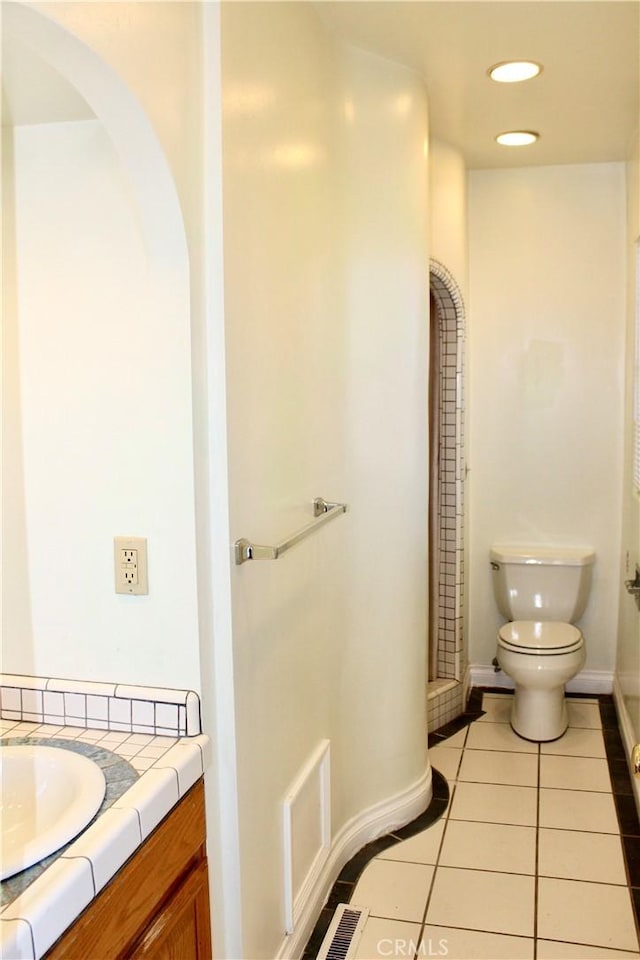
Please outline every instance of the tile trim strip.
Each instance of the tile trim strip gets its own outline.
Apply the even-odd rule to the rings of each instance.
[[[437,308],[439,350],[440,354],[439,382],[439,440],[440,474],[437,493],[438,530],[436,534],[439,557],[437,563],[438,595],[437,628],[435,632],[437,678],[463,680],[467,659],[464,634],[464,605],[465,573],[464,569],[465,467],[464,413],[465,403],[465,306],[461,291],[453,276],[443,264],[432,258],[429,264],[429,283]],[[431,718],[444,722],[444,717]]]
[[[57,724],[132,733],[180,737],[198,736],[202,733],[200,699],[195,691],[112,683],[37,677],[0,673],[0,718],[7,720]]]

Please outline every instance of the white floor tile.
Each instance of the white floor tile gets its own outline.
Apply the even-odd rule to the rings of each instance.
[[[422,920],[434,870],[433,866],[420,864],[383,860],[375,858],[366,868],[357,884],[351,899],[353,903],[370,908],[371,915],[391,919],[421,922]]]
[[[537,960],[626,960],[626,958],[639,958],[640,954],[636,952],[613,950],[601,947],[593,947],[538,939],[537,944]]]
[[[474,724],[470,728],[465,749],[475,749],[494,750],[538,754],[538,744],[525,740],[517,735],[508,724],[500,723],[485,723],[484,725]]]
[[[534,875],[536,859],[536,829],[532,827],[450,820],[447,825],[439,861],[442,866],[466,868],[499,872]]]
[[[554,789],[540,789],[539,823],[541,827],[618,834],[619,828],[614,800],[611,793],[598,793],[585,791]]]
[[[535,881],[533,877],[444,867],[437,867],[433,890],[427,913],[427,923],[529,937],[534,935],[534,893]]]
[[[431,763],[451,782],[452,795],[448,816],[416,835],[389,848],[367,866],[351,900],[372,910],[356,954],[357,960],[376,960],[380,957],[446,957],[452,960],[536,960],[640,960],[640,950],[607,763],[598,702],[588,697],[568,700],[570,727],[561,740],[540,746],[518,739],[509,726],[511,693],[484,695],[484,717],[430,750]],[[538,871],[538,946],[533,941],[536,904],[536,866]],[[421,935],[421,920],[428,901],[427,923]]]
[[[429,749],[429,758],[432,765],[438,771],[449,781],[454,781],[457,779],[460,762],[463,750],[456,748],[451,748],[439,745]]]
[[[354,956],[354,960],[377,960],[377,958],[408,958],[412,960],[420,940],[421,924],[369,916]]]
[[[606,759],[543,755],[540,758],[540,787],[557,788],[569,790],[582,790],[608,793],[612,790]]]
[[[478,719],[478,723],[502,723],[509,724],[511,715],[512,703],[512,697],[498,697],[489,699],[485,694],[482,707],[486,714]]]
[[[464,748],[470,726],[460,730],[442,742],[442,746],[449,748]]]
[[[456,785],[449,816],[452,820],[463,820],[531,826],[536,826],[537,812],[537,791],[535,787],[527,787],[492,784],[469,783],[460,781]]]
[[[444,956],[449,960],[532,960],[534,953],[534,939],[508,936],[446,927],[426,925],[422,938],[423,952],[418,954],[418,958]]]
[[[471,750],[465,750],[458,777],[460,781],[504,784],[526,786],[537,786],[538,755],[495,751]]]
[[[589,703],[575,700],[572,698],[567,698],[567,705],[569,717],[569,723],[570,727],[581,727],[586,728],[601,729],[601,720],[600,711],[598,703]]]
[[[388,848],[378,855],[378,859],[392,860],[428,864],[433,864],[437,862],[446,820],[442,818],[425,830]]]
[[[589,881],[627,886],[627,879],[620,837],[608,834],[549,829],[544,828],[539,831],[539,851],[538,872],[540,876]]]
[[[544,939],[553,939],[604,947],[634,951],[638,951],[638,942],[630,896],[628,888],[596,883],[588,883],[570,880],[540,878],[538,882],[538,935]]]
[[[541,744],[541,754],[581,757],[591,757],[606,758],[606,753],[603,735],[601,730],[575,727],[569,727],[562,737],[557,740]]]

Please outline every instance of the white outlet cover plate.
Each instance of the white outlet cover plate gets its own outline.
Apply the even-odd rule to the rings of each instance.
[[[148,595],[148,585],[147,544],[146,538],[136,537],[114,537],[114,546],[115,592],[119,594],[136,595]],[[124,550],[136,552],[137,562],[135,566],[135,582],[129,582],[125,574],[131,571],[131,565],[122,561]]]

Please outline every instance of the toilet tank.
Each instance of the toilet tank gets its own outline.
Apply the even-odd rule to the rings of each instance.
[[[570,548],[561,547],[494,545],[490,551],[494,594],[499,610],[507,620],[517,620],[562,621],[572,623],[580,619],[585,609],[590,590],[592,569],[596,553],[589,547]]]

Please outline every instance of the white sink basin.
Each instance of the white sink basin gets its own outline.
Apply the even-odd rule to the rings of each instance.
[[[100,767],[92,760],[69,750],[39,745],[22,744],[0,748],[0,766],[2,835],[0,861],[0,879],[5,879],[39,861],[77,836],[99,809],[104,798],[106,787],[104,775]]]

